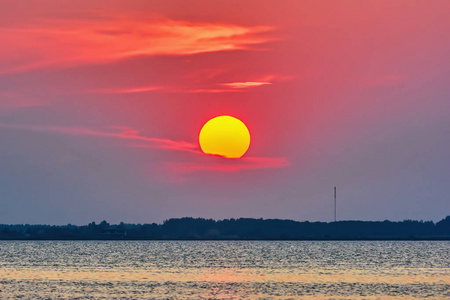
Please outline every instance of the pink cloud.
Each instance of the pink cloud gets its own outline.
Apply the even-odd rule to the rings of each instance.
[[[113,129],[119,129],[119,132],[108,132],[83,128],[62,127],[56,126],[39,126],[17,125],[12,125],[0,124],[0,127],[5,128],[43,132],[49,132],[59,134],[75,135],[92,136],[96,136],[113,138],[131,140],[140,141],[150,143],[144,146],[155,148],[167,149],[199,153],[199,147],[196,143],[192,143],[183,141],[175,141],[168,139],[153,138],[140,136],[138,131],[128,127],[113,127]]]
[[[219,24],[155,19],[150,17],[145,19],[131,16],[115,16],[108,18],[94,20],[82,19],[78,20],[68,19],[45,21],[0,28],[0,73],[4,73],[39,68],[45,66],[67,66],[80,64],[101,63],[142,55],[186,55],[211,52],[249,49],[254,45],[265,43],[274,39],[266,34],[274,29],[267,26],[256,26],[250,27],[231,24]]]
[[[166,167],[169,171],[180,174],[202,171],[235,172],[245,170],[251,170],[271,168],[280,168],[289,166],[289,162],[285,158],[269,157],[246,157],[238,159],[229,159],[217,157],[211,157],[209,161],[201,163],[172,162],[166,163]],[[213,159],[215,160],[214,162],[210,161]]]
[[[87,91],[87,93],[104,94],[122,94],[139,93],[155,91],[163,89],[163,87],[155,86],[148,86],[144,87],[140,87],[120,88],[100,89],[93,90]]]
[[[143,142],[145,144],[131,145],[131,147],[148,148],[154,148],[183,151],[202,155],[203,162],[168,162],[164,164],[164,168],[169,171],[176,174],[182,174],[203,171],[234,172],[245,170],[251,170],[273,168],[280,168],[289,166],[289,162],[285,158],[269,157],[245,157],[237,159],[229,159],[218,156],[208,155],[204,155],[197,143],[193,143],[184,141],[176,141],[168,139],[154,138],[140,136],[137,130],[127,127],[111,127],[117,132],[109,132],[84,128],[71,127],[51,126],[10,125],[4,124],[0,124],[0,128],[23,130],[69,135],[90,136],[113,138]]]

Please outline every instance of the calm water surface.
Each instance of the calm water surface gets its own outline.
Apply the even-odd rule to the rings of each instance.
[[[220,241],[0,241],[0,299],[7,299],[424,299],[450,299],[450,242],[392,242],[382,241],[348,242],[332,241],[328,242]]]

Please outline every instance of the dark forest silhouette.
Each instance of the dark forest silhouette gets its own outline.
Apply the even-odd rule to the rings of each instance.
[[[7,240],[25,239],[46,240],[58,239],[63,240],[114,240],[118,239],[141,240],[182,240],[186,239],[201,240],[334,240],[408,240],[419,239],[450,240],[450,215],[438,222],[407,220],[399,222],[385,221],[353,221],[323,222],[301,222],[289,220],[271,219],[254,219],[250,218],[228,219],[216,221],[212,219],[192,218],[169,219],[160,224],[124,224],[112,225],[105,221],[98,224],[94,222],[84,226],[68,225],[59,226],[41,225],[0,225],[0,239]]]

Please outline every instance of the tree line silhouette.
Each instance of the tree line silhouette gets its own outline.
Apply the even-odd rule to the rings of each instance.
[[[123,223],[112,225],[105,221],[98,224],[94,222],[82,226],[70,225],[55,226],[45,225],[0,225],[0,240],[20,240],[24,239],[45,240],[164,240],[209,240],[213,239],[222,240],[363,240],[367,239],[372,240],[406,240],[419,239],[450,240],[450,215],[436,223],[429,221],[406,220],[398,222],[388,221],[372,221],[300,222],[291,220],[271,219],[260,219],[246,218],[217,220],[200,218],[176,218],[167,220],[160,224],[127,224]]]

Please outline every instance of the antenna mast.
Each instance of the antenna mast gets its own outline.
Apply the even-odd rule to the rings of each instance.
[[[336,187],[334,187],[334,222],[335,222],[337,221],[336,216]]]

